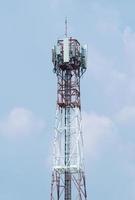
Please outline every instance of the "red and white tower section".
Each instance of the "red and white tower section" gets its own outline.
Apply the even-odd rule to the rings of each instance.
[[[57,103],[56,114],[55,133],[53,147],[53,164],[52,175],[51,196],[51,200],[87,200],[85,177],[84,170],[83,145],[82,122],[81,115],[80,89],[80,82],[81,76],[85,73],[86,69],[86,62],[87,50],[86,46],[81,46],[77,39],[65,36],[65,38],[57,41],[57,45],[53,47],[52,54],[52,61],[54,66],[54,70],[53,70],[57,77]]]

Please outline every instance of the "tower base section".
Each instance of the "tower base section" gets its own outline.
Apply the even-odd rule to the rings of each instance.
[[[87,200],[86,187],[84,172],[80,170],[75,173],[71,173],[70,171],[66,171],[63,173],[58,172],[60,171],[54,170],[52,174],[51,194],[51,200]]]

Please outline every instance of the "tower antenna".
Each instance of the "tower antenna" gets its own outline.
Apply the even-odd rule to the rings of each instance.
[[[67,37],[68,28],[68,24],[67,17],[65,19],[65,37]]]

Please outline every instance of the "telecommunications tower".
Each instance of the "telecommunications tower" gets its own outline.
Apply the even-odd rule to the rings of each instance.
[[[52,173],[51,196],[51,200],[87,200],[85,177],[84,170],[83,145],[82,126],[81,114],[80,91],[80,79],[86,70],[86,58],[87,50],[86,46],[81,46],[77,39],[72,38],[67,36],[67,20],[66,25],[65,38],[58,40],[52,51],[52,61],[54,66],[54,70],[53,70],[57,77],[57,101],[56,116],[55,133],[53,147],[53,168]]]

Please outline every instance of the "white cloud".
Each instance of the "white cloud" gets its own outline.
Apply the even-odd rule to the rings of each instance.
[[[89,41],[89,46],[88,71],[90,79],[96,81],[97,87],[103,90],[103,95],[106,95],[106,100],[111,97],[109,101],[111,105],[112,112],[116,106],[117,112],[120,107],[127,105],[132,105],[135,100],[135,66],[135,31],[129,26],[125,26],[124,30],[121,29],[121,17],[119,11],[109,6],[106,7],[94,2],[93,9],[95,11],[97,11],[98,15],[96,19],[95,28],[96,26],[96,33],[101,33],[96,35],[96,40]]]
[[[98,115],[94,113],[91,113],[89,114],[85,112],[83,114],[83,129],[84,141],[86,154],[92,157],[97,155],[98,150],[100,146],[108,135],[111,133],[113,124],[112,123],[111,119],[110,119],[107,117]]]
[[[135,126],[134,121],[135,123],[135,106],[127,106],[123,108],[117,115],[117,117],[116,117],[118,122],[125,124],[131,124],[129,125],[134,124]]]
[[[135,150],[135,145],[133,139],[132,141],[129,135],[128,137],[128,141],[123,139],[122,130],[122,126],[119,127],[117,123],[120,118],[119,119],[114,117],[112,120],[108,117],[96,114],[97,113],[89,113],[89,114],[84,112],[82,116],[83,118],[83,126],[84,144],[85,154],[88,159],[86,160],[89,160],[89,158],[99,158],[104,152],[107,156],[107,157],[104,157],[108,160],[112,160],[111,159],[115,162],[114,163],[112,167],[117,168],[118,166],[118,171],[120,170],[121,173],[125,179],[125,181],[128,176],[128,179],[131,188],[133,184],[135,180],[135,158],[134,154]],[[119,113],[124,113],[124,120],[130,121],[133,117],[135,122],[135,108],[133,107],[128,108],[130,107],[126,108],[123,108],[121,112]],[[132,194],[132,188],[128,189]],[[108,158],[108,152],[109,152],[110,158]],[[121,115],[123,121],[123,114],[122,116]],[[101,149],[103,148],[103,145],[105,149]]]
[[[113,60],[110,56],[110,58],[104,55],[104,53],[101,53],[99,49],[93,48],[92,45],[89,49],[89,56],[88,71],[90,78],[91,81],[94,81],[95,89],[96,90],[102,90],[102,92],[103,96],[100,96],[102,102],[102,99],[108,103],[109,101],[110,105],[110,110],[108,110],[112,112],[117,111],[114,109],[119,109],[119,106],[123,105],[126,101],[129,101],[129,95],[126,94],[129,92],[129,79],[128,75],[124,72],[124,70],[119,68],[117,61]],[[123,96],[125,96],[124,100],[123,97]]]
[[[98,87],[96,88],[100,88],[99,87],[103,90],[103,95],[106,95],[106,101],[108,97],[112,97],[113,98],[109,99],[111,106],[110,108],[114,109],[115,106],[118,112],[119,107],[120,107],[133,104],[135,100],[135,66],[135,32],[130,28],[132,27],[127,27],[123,30],[125,31],[117,30],[116,28],[115,35],[115,36],[112,35],[111,38],[113,42],[113,46],[110,45],[109,49],[117,49],[110,52],[109,53],[109,57],[107,52],[105,52],[104,47],[103,48],[102,52],[100,46],[95,48],[94,49],[92,45],[89,45],[89,55],[88,72],[91,80],[95,80]],[[107,42],[106,41],[105,46],[107,46]],[[106,23],[106,21],[103,22]]]
[[[98,81],[102,81],[104,83],[108,81],[110,81],[110,82],[109,86],[112,82],[119,81],[125,81],[126,79],[126,74],[123,72],[118,70],[115,66],[115,61],[114,61],[110,58],[108,58],[102,53],[96,49],[91,46],[89,49],[89,61],[88,59],[89,72],[94,79]]]
[[[44,121],[35,116],[33,112],[24,108],[15,108],[11,110],[4,118],[0,120],[0,133],[3,134],[13,137],[12,136],[26,135],[26,134],[38,132],[44,128]]]

